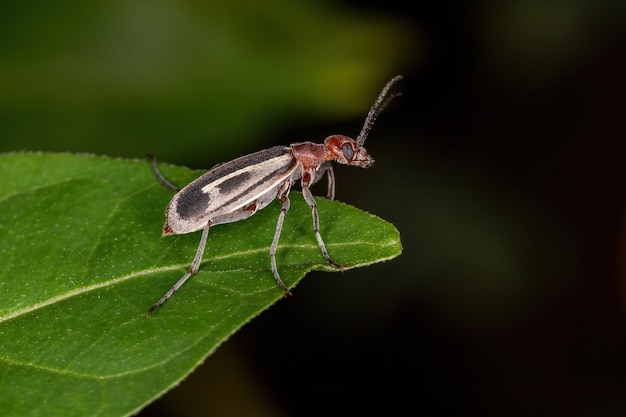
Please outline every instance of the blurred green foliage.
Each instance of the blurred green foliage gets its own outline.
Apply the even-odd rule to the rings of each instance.
[[[103,153],[111,155],[138,157],[150,151],[171,161],[188,162],[195,155],[217,155],[227,159],[237,154],[232,148],[258,149],[259,138],[273,131],[302,123],[303,119],[345,117],[363,113],[384,81],[394,74],[410,41],[407,27],[389,17],[360,14],[331,2],[247,1],[209,2],[140,1],[83,2],[76,0],[62,0],[48,3],[32,1],[13,2],[0,6],[0,125],[0,151],[21,149]],[[223,160],[209,158],[204,166]]]

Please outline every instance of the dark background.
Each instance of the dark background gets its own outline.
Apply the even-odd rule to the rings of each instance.
[[[356,136],[367,111],[382,85],[397,72],[406,75],[396,88],[403,92],[378,120],[365,146],[377,161],[372,169],[336,168],[337,198],[391,221],[401,232],[404,254],[391,262],[340,274],[312,273],[294,290],[294,298],[283,300],[245,326],[178,387],[141,412],[140,416],[199,415],[317,416],[322,415],[626,416],[625,203],[626,71],[626,9],[622,2],[566,1],[368,2],[324,2],[328,14],[339,9],[351,36],[346,40],[337,21],[329,38],[308,42],[290,56],[289,33],[273,33],[266,16],[242,2],[231,16],[239,34],[262,44],[277,69],[233,63],[233,77],[216,77],[214,97],[210,80],[199,76],[174,103],[167,91],[147,97],[124,90],[126,95],[75,95],[74,108],[84,111],[60,126],[48,122],[56,118],[52,104],[42,104],[42,84],[32,81],[32,91],[14,87],[0,102],[1,150],[29,149],[83,151],[138,158],[150,150],[170,162],[201,168],[276,144],[305,140],[320,141],[333,132]],[[38,60],[21,59],[34,44],[33,54],[46,54],[62,75],[66,55],[31,41],[19,29],[33,14],[11,5],[23,20],[3,28],[5,35],[17,35],[3,47],[0,63],[6,75],[26,67],[39,72]],[[322,50],[337,48],[335,59],[317,63],[319,68],[294,62],[315,45]],[[257,93],[266,106],[249,104],[248,119],[240,118],[241,102]],[[355,84],[312,83],[324,71]],[[84,10],[66,17],[70,23],[101,14]],[[52,4],[37,12],[39,28],[47,13],[59,13]],[[209,38],[200,40],[228,50],[230,44]],[[315,101],[298,87],[321,91]],[[157,42],[148,30],[144,36],[147,46]],[[211,121],[224,122],[223,130],[212,130]],[[355,30],[349,18],[357,17],[362,32]],[[117,137],[130,131],[137,141]],[[62,143],[73,131],[78,139]],[[90,86],[88,76],[78,81]],[[157,40],[167,42],[168,32]]]

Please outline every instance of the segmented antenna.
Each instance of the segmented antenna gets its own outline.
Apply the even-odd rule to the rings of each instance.
[[[404,77],[400,75],[397,75],[387,82],[369,112],[365,121],[362,129],[356,140],[358,146],[362,146],[368,135],[375,121],[378,116],[392,99],[402,94],[400,92],[386,96],[392,85]]]

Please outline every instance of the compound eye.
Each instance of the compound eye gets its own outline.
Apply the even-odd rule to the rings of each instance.
[[[342,150],[343,154],[346,160],[351,161],[354,156],[354,152],[350,143],[345,143],[344,145],[343,143]]]

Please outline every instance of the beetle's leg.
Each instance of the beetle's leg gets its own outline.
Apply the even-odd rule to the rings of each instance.
[[[180,190],[180,188],[179,188],[174,185],[168,180],[165,177],[161,172],[157,165],[156,159],[154,155],[147,155],[150,159],[153,172],[157,178],[159,182],[167,188],[175,192],[181,191]]]
[[[208,236],[209,229],[212,223],[209,221],[203,230],[200,242],[194,259],[187,273],[181,277],[167,293],[148,310],[148,314],[150,314],[166,302],[175,292],[179,290],[182,286],[190,277],[198,272],[202,259]]]
[[[335,196],[335,182],[334,171],[332,166],[329,162],[328,165],[327,174],[328,180],[328,184],[327,199],[332,200],[334,200]]]
[[[302,180],[302,192],[305,200],[311,209],[312,211],[313,225],[313,229],[319,246],[321,250],[323,255],[329,264],[340,269],[344,269],[341,265],[335,262],[330,256],[327,250],[324,242],[319,231],[319,217],[317,209],[317,205],[306,180],[306,179],[311,177],[305,173]]]
[[[282,204],[276,227],[275,234],[270,249],[271,268],[275,279],[279,286],[284,290],[286,295],[291,295],[291,294],[279,275],[276,263],[276,252],[281,233],[285,215],[289,209],[290,205],[289,195],[291,184],[289,181],[285,181],[279,188],[277,196],[281,203]]]
[[[327,194],[326,198],[330,200],[334,200],[335,194],[335,182],[334,171],[331,162],[324,162],[320,167],[316,173],[314,183],[318,181],[327,172],[328,183]]]

